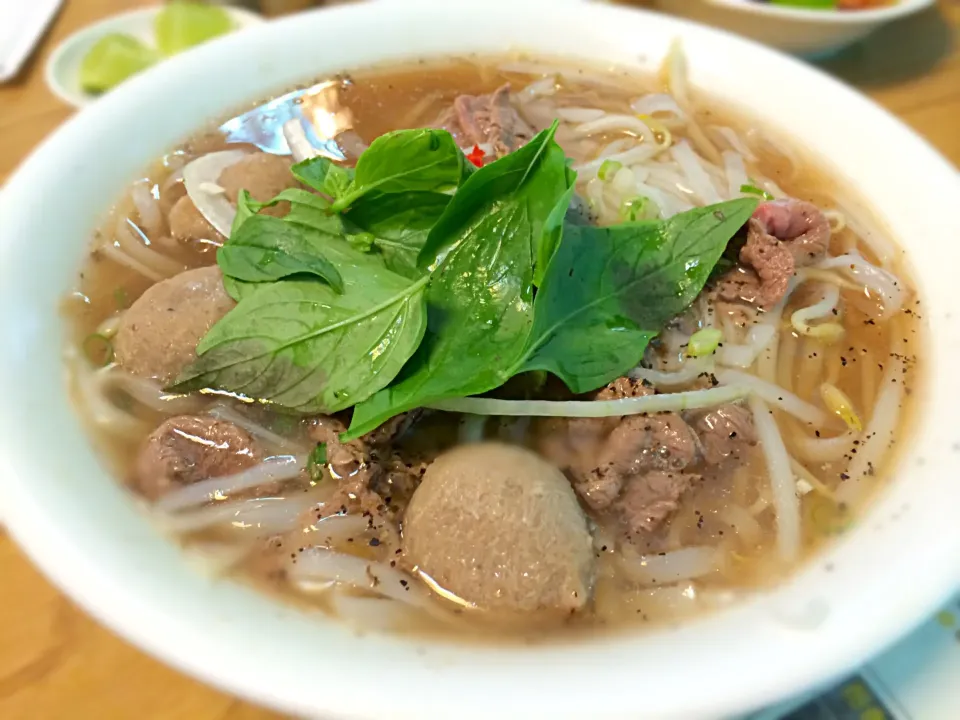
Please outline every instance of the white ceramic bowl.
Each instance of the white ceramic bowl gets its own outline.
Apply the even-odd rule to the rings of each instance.
[[[65,124],[20,168],[0,197],[0,316],[5,341],[0,360],[4,389],[0,415],[0,499],[11,534],[49,577],[106,625],[172,665],[231,692],[292,713],[337,718],[644,717],[727,717],[830,680],[893,641],[938,606],[955,587],[960,566],[960,526],[957,522],[960,379],[954,368],[960,345],[956,271],[960,264],[960,181],[954,169],[901,123],[836,81],[759,45],[676,19],[608,6],[513,3],[506,16],[485,2],[414,1],[360,4],[294,17],[213,42],[133,79]],[[320,614],[305,614],[231,581],[212,581],[199,574],[141,516],[128,496],[103,470],[63,392],[59,300],[72,284],[98,218],[150,161],[213,117],[309,78],[348,68],[421,56],[519,49],[651,70],[678,36],[687,50],[692,82],[730,105],[751,106],[753,116],[823,157],[839,180],[852,184],[871,201],[884,225],[911,250],[932,336],[923,360],[934,380],[894,483],[868,515],[835,546],[774,591],[679,628],[535,647],[467,646],[383,636],[358,637]]]
[[[151,47],[155,46],[153,23],[162,6],[157,5],[112,16],[83,28],[66,38],[54,51],[49,58],[45,67],[45,80],[51,91],[66,103],[78,107],[84,106],[100,97],[83,90],[80,84],[79,75],[82,60],[95,43],[107,34],[118,33],[130,35]],[[264,22],[263,17],[251,11],[232,7],[226,9],[233,22],[236,31]]]
[[[656,4],[664,10],[716,27],[729,30],[788,52],[809,56],[821,56],[840,49],[861,39],[883,25],[931,6],[936,0],[898,0],[895,4],[875,9],[851,11],[824,11],[773,5],[752,0],[656,0]]]

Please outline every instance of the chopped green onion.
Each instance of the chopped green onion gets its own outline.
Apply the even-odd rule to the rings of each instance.
[[[620,218],[624,221],[633,221],[649,219],[653,219],[657,217],[660,212],[654,202],[648,198],[643,196],[639,196],[623,202],[620,209]]]
[[[704,328],[692,334],[689,339],[686,352],[689,357],[700,357],[712,354],[716,351],[722,339],[722,331],[715,328]]]
[[[768,192],[752,184],[745,184],[740,186],[740,192],[744,194],[757,195],[768,201],[774,200],[774,196]]]
[[[114,290],[113,295],[117,309],[122,310],[129,308],[129,299],[126,289],[119,287]]]
[[[323,478],[323,470],[327,463],[327,450],[326,443],[318,443],[309,455],[307,462],[307,469],[313,483],[320,482]]]
[[[609,160],[604,160],[599,169],[597,175],[600,180],[605,181],[612,178],[623,166],[619,161]]]
[[[113,361],[114,355],[114,351],[112,343],[109,338],[97,333],[93,333],[85,338],[82,344],[83,353],[91,363],[97,367],[104,367],[108,365]]]

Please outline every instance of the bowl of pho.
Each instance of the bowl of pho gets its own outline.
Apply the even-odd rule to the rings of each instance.
[[[681,20],[603,5],[513,7],[508,27],[481,4],[424,1],[327,9],[225,37],[134,78],[61,128],[18,170],[0,197],[0,310],[5,328],[2,505],[10,533],[45,573],[92,614],[142,648],[206,682],[283,711],[314,717],[543,716],[719,717],[744,712],[831,680],[906,632],[953,589],[960,542],[951,511],[960,494],[951,476],[960,439],[952,418],[960,393],[948,370],[960,337],[954,302],[958,220],[942,210],[960,202],[956,170],[901,124],[843,85],[767,48]]]

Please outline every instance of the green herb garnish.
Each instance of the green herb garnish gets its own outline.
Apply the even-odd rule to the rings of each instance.
[[[668,220],[638,219],[655,209],[638,202],[634,221],[606,228],[570,224],[566,219],[577,177],[554,138],[556,124],[513,153],[475,170],[446,131],[408,130],[387,134],[373,143],[351,171],[320,157],[293,166],[295,177],[312,190],[288,190],[264,205],[241,192],[232,236],[217,255],[227,288],[239,304],[210,330],[197,347],[198,358],[173,385],[177,392],[213,388],[236,392],[298,412],[330,413],[354,407],[353,420],[344,440],[369,432],[394,415],[437,400],[481,394],[496,389],[518,374],[553,372],[576,393],[598,388],[637,365],[649,340],[695,299],[733,236],[755,209],[757,200],[746,198],[683,213]],[[289,201],[292,210],[282,219],[257,214],[266,206]]]
[[[308,457],[307,464],[307,470],[311,478],[314,483],[320,482],[323,478],[323,471],[327,464],[327,448],[326,443],[318,443],[311,452]]]
[[[756,195],[768,201],[773,200],[774,196],[768,192],[760,188],[753,184],[745,184],[740,186],[740,192],[744,194]]]
[[[96,367],[105,367],[111,363],[114,358],[114,350],[112,342],[108,337],[97,333],[94,333],[87,336],[82,343],[82,349],[89,362]]]

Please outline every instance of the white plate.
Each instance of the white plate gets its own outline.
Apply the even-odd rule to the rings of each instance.
[[[66,103],[79,108],[97,99],[98,95],[87,93],[80,87],[79,70],[83,59],[92,46],[103,36],[113,33],[121,33],[133,36],[151,47],[155,46],[153,20],[163,6],[158,5],[113,16],[83,28],[70,36],[55,49],[48,60],[45,70],[45,80],[51,91]],[[239,8],[225,7],[235,26],[234,32],[266,21],[257,13]]]

